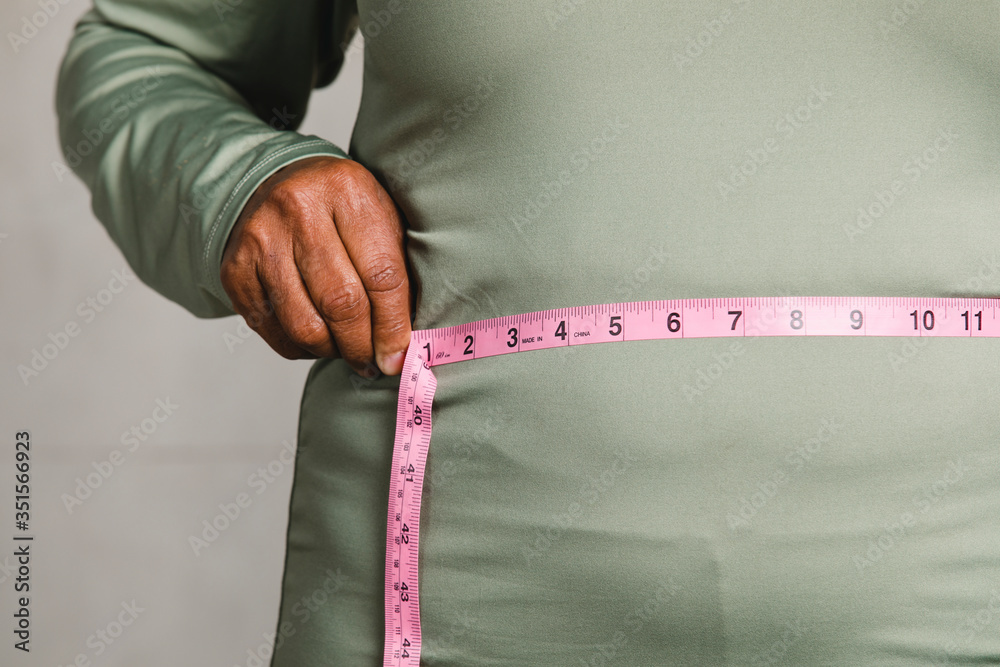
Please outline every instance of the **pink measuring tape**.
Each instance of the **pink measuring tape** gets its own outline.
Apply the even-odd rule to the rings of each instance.
[[[418,573],[419,521],[424,474],[431,434],[431,410],[436,384],[432,366],[519,352],[592,343],[688,338],[779,336],[879,336],[1000,337],[999,298],[841,297],[751,297],[632,302],[557,309],[496,318],[445,328],[413,331],[401,375],[388,509],[385,575],[385,628],[384,665],[398,667],[419,666],[421,643]]]

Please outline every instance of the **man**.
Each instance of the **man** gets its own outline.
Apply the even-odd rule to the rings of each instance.
[[[64,145],[87,145],[75,168],[94,193],[94,210],[143,280],[201,317],[240,313],[275,350],[289,358],[317,356],[303,398],[279,631],[285,628],[273,665],[377,665],[381,661],[385,516],[398,371],[412,325],[421,329],[557,307],[670,298],[802,295],[980,296],[993,287],[972,283],[981,249],[995,244],[997,2],[956,13],[927,3],[582,2],[336,2],[100,0],[79,26],[61,72],[58,103]],[[421,607],[427,665],[918,664],[998,659],[996,633],[963,631],[964,623],[990,604],[989,589],[1000,577],[995,433],[997,388],[978,373],[1000,361],[996,346],[944,338],[903,364],[898,340],[764,338],[659,342],[540,351],[440,368],[421,537]],[[349,152],[294,131],[312,88],[330,83],[358,21],[366,34],[363,100]],[[319,590],[326,603],[305,604]]]

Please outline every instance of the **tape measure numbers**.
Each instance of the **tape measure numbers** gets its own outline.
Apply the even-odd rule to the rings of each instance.
[[[421,496],[431,433],[431,410],[436,384],[432,366],[533,350],[596,343],[660,339],[775,336],[873,336],[1000,337],[999,298],[841,297],[752,297],[651,301],[564,308],[496,318],[445,328],[413,331],[401,375],[388,507],[385,576],[385,667],[418,667],[420,658],[421,636],[419,609],[418,557]]]

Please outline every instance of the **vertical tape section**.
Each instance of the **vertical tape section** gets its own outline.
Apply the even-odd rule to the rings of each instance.
[[[424,475],[431,434],[431,408],[437,382],[425,356],[426,350],[417,344],[417,336],[413,333],[401,373],[388,508],[385,574],[385,627],[384,666],[418,666],[420,661],[421,637],[418,576],[419,522]]]
[[[431,410],[437,381],[430,367],[468,360],[541,349],[595,343],[690,338],[820,336],[884,337],[888,336],[988,338],[1000,337],[999,298],[855,297],[814,297],[746,297],[650,301],[571,307],[496,318],[447,328],[413,331],[401,375],[388,507],[385,576],[385,667],[416,667],[420,664],[421,632],[419,607],[418,555],[421,496],[431,433]]]

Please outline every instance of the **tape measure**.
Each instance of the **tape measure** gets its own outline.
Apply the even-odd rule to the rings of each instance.
[[[432,428],[432,404],[437,382],[431,370],[433,366],[532,350],[596,343],[662,339],[776,336],[859,336],[1000,337],[999,298],[845,297],[751,297],[649,301],[564,308],[489,319],[452,327],[413,331],[401,374],[388,508],[385,574],[385,628],[384,667],[418,667],[421,647],[418,570],[419,522],[423,482]]]

